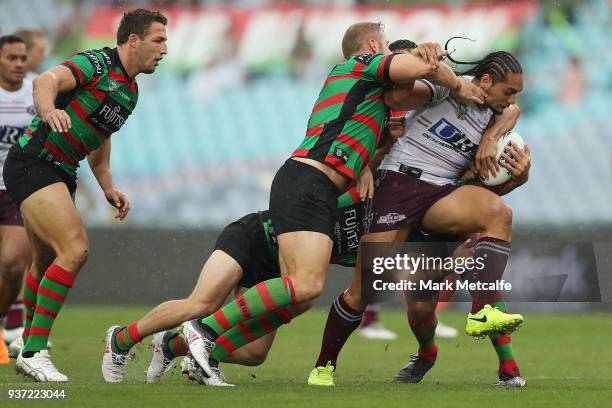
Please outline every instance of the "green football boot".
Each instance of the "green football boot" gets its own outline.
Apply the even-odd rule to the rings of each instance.
[[[469,335],[475,337],[483,337],[495,333],[510,334],[519,328],[524,320],[521,314],[510,314],[503,312],[498,309],[494,308],[487,304],[478,312],[474,314],[470,313],[468,314],[465,332]]]
[[[308,385],[321,386],[335,386],[333,379],[334,366],[332,366],[329,361],[326,366],[320,366],[313,369],[310,374],[308,380]]]

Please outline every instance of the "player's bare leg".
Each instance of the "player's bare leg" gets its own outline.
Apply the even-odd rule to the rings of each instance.
[[[19,295],[23,278],[23,274],[30,262],[30,251],[26,233],[24,228],[20,226],[8,225],[4,225],[0,227],[0,267],[1,271],[0,280],[0,316],[5,315],[8,311],[11,305]]]
[[[407,300],[407,313],[409,325],[419,345],[419,349],[416,355],[411,356],[409,363],[396,374],[395,381],[406,383],[417,383],[421,381],[424,376],[433,366],[436,360],[438,348],[435,343],[435,332],[437,324],[437,318],[435,312],[437,304],[437,300],[425,301],[413,301]]]
[[[54,367],[49,357],[47,349],[48,338],[54,321],[61,308],[78,272],[87,260],[89,248],[88,239],[83,224],[71,198],[69,191],[64,183],[55,183],[33,193],[21,203],[20,208],[28,234],[32,233],[53,250],[55,258],[45,271],[33,270],[33,278],[40,281],[36,298],[36,306],[27,339],[24,348],[18,358],[17,365],[22,372],[33,377],[38,381],[53,381],[64,382],[69,380]],[[34,257],[43,258],[45,254],[35,254]],[[34,245],[33,252],[38,250]]]
[[[484,269],[480,271],[474,270],[465,272],[464,278],[470,282],[493,283],[502,277],[510,252],[512,229],[512,212],[499,196],[481,187],[468,185],[459,188],[437,202],[427,211],[423,220],[423,226],[432,231],[456,235],[463,235],[476,232],[481,234],[480,238],[475,242],[475,258],[484,260]],[[523,319],[521,315],[513,315],[501,314],[496,310],[485,308],[485,305],[493,305],[496,299],[494,290],[471,290],[473,299],[472,308],[465,331],[472,336],[480,336],[489,334],[495,331],[512,332],[522,323]],[[493,314],[487,317],[482,317],[480,313]]]
[[[38,289],[42,277],[55,258],[55,253],[53,249],[45,243],[30,229],[25,229],[32,252],[32,262],[29,269],[26,273],[25,282],[23,286],[23,294],[25,310],[25,314],[24,329],[22,335],[9,344],[9,351],[12,357],[16,359],[23,348],[28,336],[32,321],[35,309]],[[47,347],[50,348],[50,340],[48,340]]]
[[[333,385],[333,379],[331,374],[336,367],[339,354],[346,341],[353,331],[359,327],[364,309],[369,301],[362,298],[362,279],[361,275],[362,263],[368,263],[368,259],[364,259],[364,244],[373,243],[386,243],[403,242],[411,232],[407,227],[403,229],[362,235],[356,261],[356,265],[351,286],[335,300],[330,309],[324,331],[320,353],[314,368],[311,372],[308,381],[309,385],[321,385],[328,386]],[[392,256],[393,249],[389,248],[389,256]],[[375,256],[382,256],[378,252]]]
[[[282,310],[289,305],[313,300],[320,295],[324,285],[325,276],[332,250],[332,242],[328,235],[321,233],[308,231],[287,232],[278,236],[280,269],[282,277],[271,279],[261,282],[210,316],[203,319],[185,323],[181,328],[183,335],[188,342],[191,354],[208,375],[212,375],[209,366],[209,357],[215,346],[215,342],[229,330],[241,323],[258,318],[264,314]]]
[[[125,327],[114,325],[107,330],[106,343],[102,364],[102,373],[105,381],[115,383],[123,381],[126,361],[125,356],[131,347],[141,341],[144,337],[169,330],[189,320],[199,317],[210,315],[220,307],[242,277],[243,271],[240,265],[231,257],[223,251],[215,250],[204,264],[195,287],[190,295],[185,299],[167,301],[157,306],[141,319]],[[154,357],[147,375],[147,382],[158,382],[162,375],[169,366],[173,359],[163,356],[162,342],[165,348],[171,342],[177,353],[184,349],[180,340],[168,334],[165,339],[163,335],[153,339],[154,345]]]

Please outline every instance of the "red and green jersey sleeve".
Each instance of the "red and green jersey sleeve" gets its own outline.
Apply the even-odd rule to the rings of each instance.
[[[110,136],[121,128],[134,109],[138,99],[138,88],[136,82],[129,78],[122,64],[116,49],[105,48],[101,50],[88,51],[75,55],[62,63],[69,68],[76,80],[76,88],[69,92],[58,95],[55,104],[58,109],[65,110],[71,120],[71,128],[65,132],[55,132],[37,116],[26,132],[18,141],[23,149],[34,137],[42,147],[38,156],[59,163],[61,168],[70,174],[75,175],[80,161],[103,144]]]
[[[368,163],[376,148],[385,124],[388,112],[383,99],[383,87],[390,81],[389,68],[394,55],[369,54],[354,56],[333,68],[325,82],[310,116],[305,137],[299,147],[293,152],[292,157],[305,157],[328,163],[338,171],[354,181],[362,169]]]
[[[86,85],[90,83],[94,76],[94,66],[92,61],[90,57],[86,56],[86,54],[77,54],[64,61],[61,65],[62,65],[70,69],[77,83],[77,87]],[[101,64],[97,60],[98,65]]]

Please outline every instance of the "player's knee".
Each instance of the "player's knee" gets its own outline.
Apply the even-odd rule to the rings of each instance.
[[[324,285],[324,279],[292,279],[297,301],[300,302],[305,302],[312,301],[319,297],[323,291]]]
[[[76,270],[72,272],[78,271],[86,262],[88,258],[89,254],[89,246],[87,241],[76,240],[67,248],[58,252],[58,261],[69,265],[69,268],[73,268]]]
[[[492,222],[498,225],[511,226],[512,222],[512,212],[511,208],[506,205],[501,198],[497,197],[489,202],[488,207],[486,213],[489,222]]]
[[[408,314],[409,320],[414,322],[421,323],[425,322],[430,320],[435,313],[436,307],[434,303],[426,302],[416,302],[410,305]]]
[[[266,361],[269,349],[265,348],[256,348],[254,349],[249,351],[247,358],[248,365],[253,366],[258,366],[262,364]]]
[[[0,261],[0,267],[2,270],[2,275],[5,280],[13,283],[20,284],[26,267],[27,267],[27,261],[17,256],[9,256],[7,257],[3,257]]]

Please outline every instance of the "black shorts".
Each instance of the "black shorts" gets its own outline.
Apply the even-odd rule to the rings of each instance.
[[[366,209],[367,231],[371,233],[398,230],[407,226],[414,228],[420,223],[431,206],[439,200],[453,192],[458,186],[450,185],[437,186],[423,181],[411,175],[389,170],[382,170],[377,173],[374,196],[367,204]]]
[[[280,268],[277,259],[273,256],[266,239],[263,225],[259,214],[255,213],[251,213],[236,221],[228,225],[221,233],[217,239],[215,249],[223,251],[237,261],[243,271],[243,276],[238,285],[244,287],[249,288],[260,282],[280,276]],[[264,212],[263,216],[268,215]]]
[[[15,205],[19,208],[22,202],[33,193],[49,185],[60,182],[66,184],[70,194],[74,198],[74,194],[76,190],[76,177],[55,166],[54,164],[42,160],[37,157],[35,142],[32,141],[22,149],[19,144],[15,144],[9,151],[3,169],[3,177],[6,188]]]
[[[15,204],[6,190],[0,190],[0,226],[23,226],[23,220],[19,210]]]
[[[272,183],[269,208],[275,231],[279,235],[283,233],[299,231],[310,231],[322,233],[334,239],[333,229],[338,216],[337,199],[340,193],[337,188],[325,173],[307,164],[289,158],[277,173]]]

